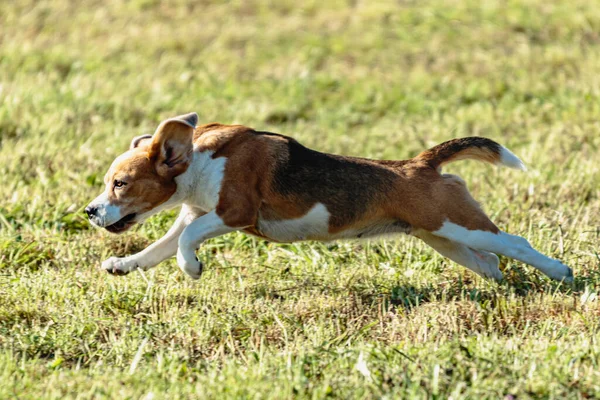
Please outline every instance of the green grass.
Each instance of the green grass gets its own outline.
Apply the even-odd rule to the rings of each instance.
[[[597,296],[600,280],[600,15],[597,1],[345,1],[172,1],[168,6],[155,0],[90,2],[16,0],[0,4],[0,398],[336,398],[567,398],[600,397],[600,300]],[[318,150],[377,158],[402,159],[449,138],[472,135],[488,136],[509,147],[530,166],[527,174],[464,161],[447,169],[464,177],[471,191],[501,228],[526,237],[538,250],[564,261],[575,270],[575,283],[569,287],[550,281],[530,267],[503,258],[504,283],[490,283],[447,261],[416,240],[405,238],[375,242],[273,244],[237,233],[209,241],[198,253],[207,265],[201,281],[189,281],[171,260],[145,273],[113,278],[99,270],[101,260],[138,251],[165,232],[175,213],[160,215],[119,238],[91,228],[80,212],[102,189],[102,177],[113,158],[126,149],[132,136],[151,132],[162,119],[194,110],[205,122],[239,123],[287,134]]]

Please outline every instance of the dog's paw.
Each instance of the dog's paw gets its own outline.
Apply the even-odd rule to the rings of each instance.
[[[574,282],[573,270],[565,265],[564,277],[562,279],[563,282],[566,283],[570,284]]]
[[[483,251],[479,251],[471,249],[471,250],[475,256],[475,260],[478,267],[479,267],[479,271],[475,271],[486,278],[490,278],[498,282],[502,281],[503,275],[499,268],[499,257],[495,254]]]
[[[551,278],[558,281],[562,281],[565,283],[572,283],[574,279],[572,269],[557,260],[553,260],[551,266],[548,270],[544,272]]]
[[[112,257],[102,262],[101,268],[105,270],[109,273],[113,275],[125,275],[129,273],[137,268],[137,264],[133,261],[127,258]]]
[[[177,253],[177,259],[178,265],[182,271],[193,279],[196,280],[200,278],[203,271],[203,265],[197,258],[194,251],[182,251],[180,247]]]

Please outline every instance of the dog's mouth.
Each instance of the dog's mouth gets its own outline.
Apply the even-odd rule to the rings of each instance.
[[[106,230],[112,233],[122,233],[126,231],[132,227],[136,223],[135,218],[137,213],[132,213],[127,215],[118,221],[110,225],[105,227]]]

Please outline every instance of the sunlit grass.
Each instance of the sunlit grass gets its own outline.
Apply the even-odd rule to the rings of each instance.
[[[0,3],[0,349],[0,398],[133,398],[222,397],[283,398],[405,398],[600,397],[599,313],[600,217],[600,16],[595,2],[406,1],[373,2],[205,1],[201,2],[113,1],[99,3],[21,0]],[[504,283],[488,283],[436,254],[416,239],[402,238],[377,242],[274,244],[236,233],[209,241],[198,253],[207,265],[201,281],[189,281],[171,260],[148,272],[111,278],[97,268],[104,258],[137,252],[167,231],[175,213],[161,215],[119,238],[90,228],[81,213],[84,206],[100,192],[104,171],[135,135],[152,132],[161,119],[192,111],[199,112],[202,122],[240,123],[289,135],[324,152],[401,160],[449,138],[481,134],[505,144],[528,164],[528,174],[470,162],[451,165],[448,170],[465,178],[471,191],[501,228],[526,237],[538,250],[564,261],[576,272],[573,287],[551,282],[530,267],[503,258]]]

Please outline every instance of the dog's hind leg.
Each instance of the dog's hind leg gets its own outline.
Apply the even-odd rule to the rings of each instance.
[[[511,258],[519,260],[536,268],[549,277],[556,280],[563,280],[570,283],[573,279],[573,274],[571,269],[559,261],[546,256],[533,249],[527,240],[519,236],[511,235],[502,231],[493,232],[475,229],[468,229],[460,225],[447,221],[441,228],[433,233],[438,236],[461,243],[475,249],[504,255]]]
[[[499,263],[498,257],[494,254],[484,251],[472,249],[465,245],[433,234],[424,230],[416,230],[412,234],[420,239],[444,256],[459,264],[464,266],[483,277],[492,279],[499,281],[504,277],[498,267]]]
[[[504,255],[511,258],[516,259],[533,266],[552,279],[559,280],[572,281],[573,277],[571,269],[557,260],[548,257],[533,249],[527,240],[521,237],[511,235],[501,231],[487,216],[472,197],[461,179],[450,175],[442,175],[442,180],[438,181],[432,192],[436,194],[435,200],[440,212],[435,216],[437,228],[431,229],[434,224],[429,224],[426,230],[435,235],[463,245],[480,253],[485,252]]]
[[[195,208],[183,205],[178,217],[166,234],[141,252],[123,258],[113,257],[106,260],[102,263],[102,268],[115,275],[124,275],[139,268],[145,270],[149,269],[163,261],[175,255],[177,251],[179,238],[181,234],[187,226],[204,213]]]

